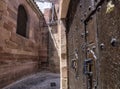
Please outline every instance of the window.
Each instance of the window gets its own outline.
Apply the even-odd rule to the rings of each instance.
[[[17,21],[17,29],[16,33],[24,37],[27,37],[27,23],[28,19],[26,11],[24,7],[25,6],[20,5],[18,8],[18,12]]]

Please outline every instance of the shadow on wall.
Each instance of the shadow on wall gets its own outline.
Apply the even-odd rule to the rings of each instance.
[[[51,26],[49,29],[49,49],[48,47],[49,51],[49,61],[50,65],[49,63],[51,69],[55,72],[60,72],[60,63],[59,50],[59,34],[57,30],[58,30],[57,27],[57,25],[53,25],[55,26]]]
[[[59,47],[58,40],[59,38],[57,28],[57,24],[52,25],[51,27],[49,26],[44,22],[43,27],[44,27],[44,31],[42,31],[42,41],[43,45],[41,47],[43,48],[40,48],[39,56],[40,54],[39,61],[39,68],[43,70],[44,69],[46,69],[52,72],[56,72],[59,73],[60,71],[60,58],[58,52],[59,50],[58,45]],[[47,48],[46,51],[41,49],[45,48],[43,47]],[[47,54],[45,53],[47,50]]]
[[[10,1],[4,0],[0,0],[0,4],[2,8],[0,8],[0,32],[1,30],[0,37],[0,89],[5,86],[21,78],[34,73],[38,72],[38,66],[41,70],[42,67],[44,67],[44,62],[46,62],[45,70],[49,68],[49,70],[56,72],[58,66],[58,71],[59,69],[59,62],[55,62],[60,59],[58,57],[58,53],[55,48],[55,45],[53,41],[51,35],[50,37],[48,27],[47,25],[43,25],[41,28],[40,25],[39,20],[41,19],[42,23],[45,22],[45,21],[42,16],[40,17],[37,16],[36,13],[25,0],[17,0],[19,1],[14,0]],[[17,18],[19,18],[19,14],[17,17],[18,9],[19,5],[21,5],[21,3],[24,3],[23,7],[25,8],[25,12],[27,13],[28,17],[28,24],[26,23],[25,29],[28,30],[29,30],[29,37],[26,37],[28,36],[20,33],[22,32],[16,32],[17,25],[19,22],[19,20],[17,24]],[[53,56],[49,55],[50,53],[54,54],[56,57],[57,55],[56,59],[49,59]],[[23,23],[20,23],[19,26],[24,26]],[[24,17],[22,13],[21,15],[20,13],[21,18]],[[24,12],[22,9],[21,13]],[[21,29],[22,28],[18,29],[21,30]],[[52,39],[51,40],[51,41],[48,40]],[[51,52],[49,51],[50,49],[51,51]],[[39,62],[39,66],[38,64]]]

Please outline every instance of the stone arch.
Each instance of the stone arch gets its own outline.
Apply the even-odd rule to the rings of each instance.
[[[24,6],[23,5],[19,5],[18,9],[17,22],[17,28],[16,33],[24,37],[29,37],[28,34],[28,17],[27,12]]]

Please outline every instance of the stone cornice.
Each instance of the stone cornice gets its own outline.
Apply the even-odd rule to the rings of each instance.
[[[44,16],[37,5],[34,1],[35,0],[26,0],[31,7],[35,12],[39,18],[41,17],[45,17]]]
[[[71,0],[61,0],[60,3],[59,15],[59,19],[64,18],[66,18],[69,6],[69,4]]]

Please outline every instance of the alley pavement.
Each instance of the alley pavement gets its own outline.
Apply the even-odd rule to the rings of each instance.
[[[7,86],[8,87],[2,88],[5,89],[60,89],[60,75],[58,74],[47,72],[42,72],[40,73],[39,73],[29,76],[18,81],[12,84]]]

